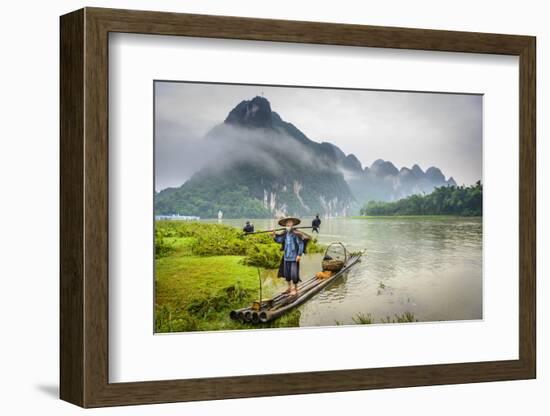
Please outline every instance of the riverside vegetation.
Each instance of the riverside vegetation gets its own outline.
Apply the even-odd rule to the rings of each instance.
[[[366,216],[410,216],[423,215],[480,216],[482,215],[482,185],[479,180],[475,185],[469,186],[447,186],[437,187],[432,193],[425,195],[415,194],[394,202],[369,201],[360,211],[361,215]]]
[[[245,236],[236,228],[219,224],[210,224],[195,222],[156,221],[155,229],[155,332],[173,332],[238,329],[250,328],[250,326],[229,319],[229,310],[240,308],[258,299],[259,273],[265,269],[276,269],[281,258],[280,245],[274,242],[269,234],[260,234]],[[258,326],[260,327],[299,327],[300,312],[297,310],[271,323]],[[308,245],[308,253],[320,253],[325,248],[312,239]],[[264,293],[264,297],[272,296],[272,293]]]

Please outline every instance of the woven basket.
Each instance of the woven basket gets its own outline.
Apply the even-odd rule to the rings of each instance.
[[[334,260],[323,260],[322,265],[322,270],[325,271],[339,272],[344,266],[344,261],[340,260],[336,260],[332,259]]]
[[[322,261],[322,270],[325,271],[338,272],[342,270],[348,258],[348,254],[346,249],[344,245],[340,242],[331,243],[326,249],[324,256],[325,260]],[[341,247],[343,251],[343,255],[344,259],[336,259],[330,257],[333,257],[329,255],[331,249],[338,246]]]

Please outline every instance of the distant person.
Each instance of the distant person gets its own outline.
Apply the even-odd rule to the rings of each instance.
[[[253,233],[255,230],[254,225],[249,222],[251,221],[246,221],[246,223],[244,227],[243,228],[243,232],[248,233]]]
[[[319,233],[319,229],[321,224],[321,218],[320,220],[319,215],[318,213],[314,219],[313,218],[312,225],[312,231],[315,232]]]

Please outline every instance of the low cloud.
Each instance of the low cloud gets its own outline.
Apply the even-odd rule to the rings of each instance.
[[[156,190],[181,185],[200,168],[212,162],[220,165],[239,158],[248,158],[265,164],[273,170],[279,169],[273,155],[301,154],[304,163],[312,163],[307,154],[283,137],[266,144],[261,152],[250,153],[252,141],[257,140],[257,133],[237,132],[217,148],[205,136],[216,126],[220,124],[235,105],[262,93],[270,102],[273,110],[304,132],[309,138],[318,142],[327,141],[339,146],[346,154],[354,153],[365,167],[378,158],[391,161],[397,166],[411,166],[416,163],[422,166],[438,166],[447,177],[453,176],[459,184],[471,184],[482,177],[482,95],[392,92],[388,91],[359,91],[237,85],[162,82],[156,84],[155,148],[156,152]],[[344,176],[349,179],[350,173],[343,171]]]

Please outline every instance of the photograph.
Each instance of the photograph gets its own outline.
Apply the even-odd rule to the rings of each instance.
[[[362,325],[381,325],[483,320],[483,95],[462,92],[402,91],[308,86],[241,84],[172,80],[153,81],[154,174],[154,333],[168,333]]]

